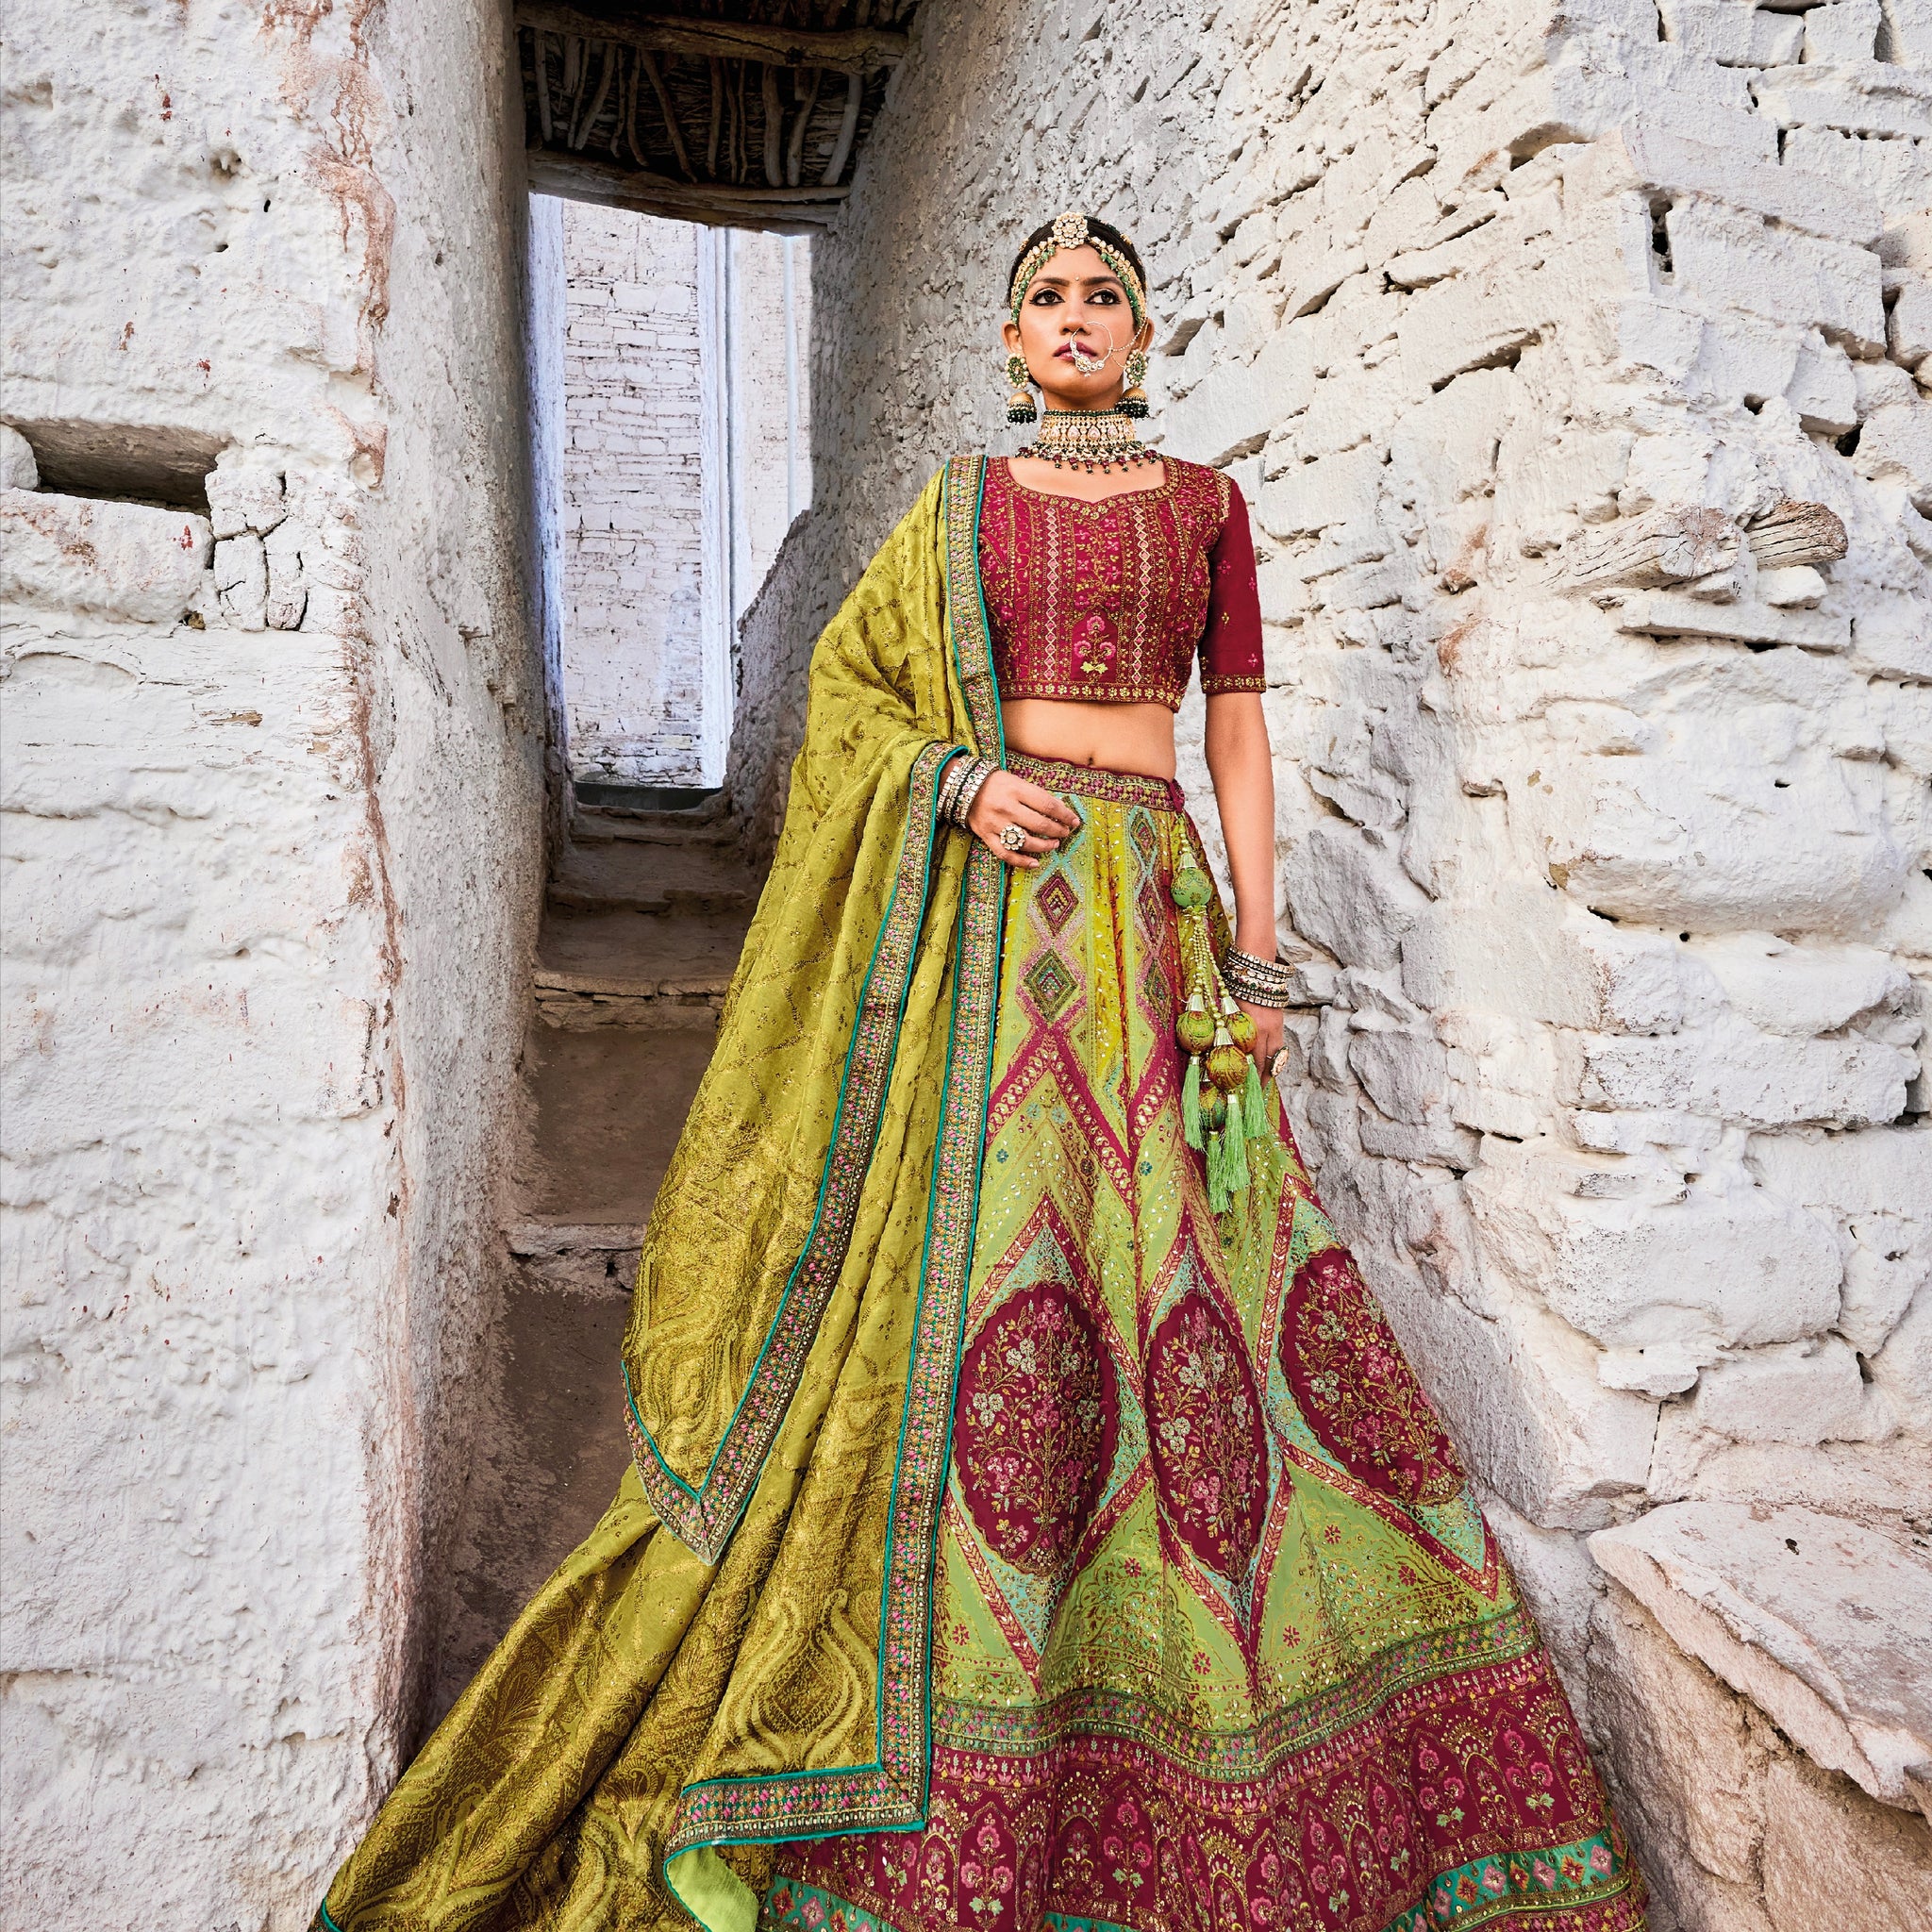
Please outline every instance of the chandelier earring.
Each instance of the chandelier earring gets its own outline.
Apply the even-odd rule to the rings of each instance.
[[[1038,410],[1028,385],[1029,374],[1024,358],[1016,353],[1008,356],[1006,367],[1008,380],[1012,387],[1007,402],[1007,420],[1013,425],[1031,424],[1038,420]]]
[[[1149,413],[1148,400],[1143,387],[1147,369],[1147,358],[1144,351],[1137,347],[1129,352],[1123,367],[1126,386],[1118,407],[1123,414],[1133,419],[1144,419]]]

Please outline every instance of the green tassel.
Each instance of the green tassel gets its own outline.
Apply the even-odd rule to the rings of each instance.
[[[1272,1124],[1257,1065],[1250,1058],[1243,1089],[1242,1108],[1247,1135],[1253,1139],[1266,1136]]]
[[[1229,1200],[1224,1162],[1224,1143],[1227,1137],[1224,1132],[1208,1136],[1207,1149],[1207,1178],[1210,1210],[1216,1217],[1226,1211]]]
[[[1251,1175],[1247,1159],[1241,1112],[1237,1107],[1229,1109],[1228,1125],[1224,1137],[1224,1176],[1230,1196],[1242,1192],[1249,1187]]]
[[[1200,1056],[1191,1056],[1184,1077],[1181,1103],[1185,1139],[1188,1145],[1198,1152],[1203,1148],[1199,1106],[1201,1073]]]

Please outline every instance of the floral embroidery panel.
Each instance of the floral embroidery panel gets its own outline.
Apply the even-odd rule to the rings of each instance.
[[[980,1212],[965,1315],[935,1598],[932,1763],[924,1829],[779,1845],[764,1924],[865,1932],[1428,1932],[1501,1924],[1510,1932],[1640,1932],[1642,1894],[1557,1681],[1379,1306],[1326,1220],[1288,1136],[1256,1148],[1257,1186],[1228,1216],[1208,1212],[1201,1161],[1180,1134],[1174,990],[1181,982],[1169,880],[1199,846],[1171,784],[1025,761],[1027,776],[1078,798],[1084,828],[1036,872],[1010,879]]]

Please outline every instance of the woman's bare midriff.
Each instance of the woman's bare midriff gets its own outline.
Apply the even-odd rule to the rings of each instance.
[[[1008,701],[1002,708],[1007,748],[1038,758],[1167,779],[1175,774],[1174,713],[1158,703],[1103,703],[1024,698]]]

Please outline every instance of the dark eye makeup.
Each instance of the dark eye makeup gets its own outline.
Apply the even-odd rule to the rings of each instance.
[[[1120,306],[1123,300],[1122,291],[1114,285],[1103,285],[1092,290],[1088,298],[1091,303],[1106,306]],[[1059,289],[1047,285],[1038,285],[1028,296],[1030,306],[1048,306],[1060,302],[1063,298]]]

